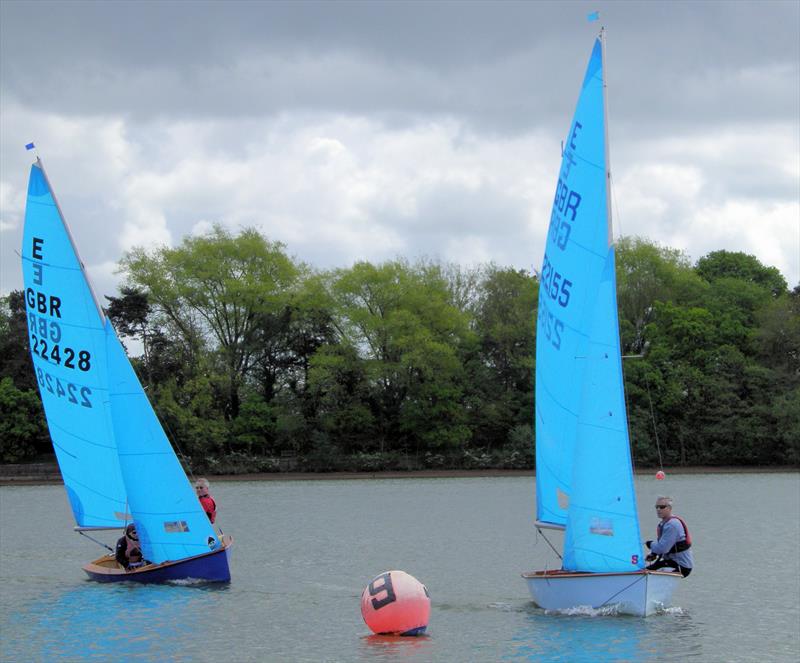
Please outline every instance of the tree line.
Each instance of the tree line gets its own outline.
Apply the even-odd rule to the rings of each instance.
[[[322,272],[292,258],[284,246],[249,228],[234,235],[218,226],[206,236],[186,237],[178,247],[130,251],[119,264],[124,283],[105,308],[123,342],[138,355],[131,361],[178,453],[193,470],[211,473],[448,468],[532,468],[534,464],[534,362],[538,282],[535,274],[490,264],[469,268],[427,260],[358,264]],[[790,291],[780,272],[743,253],[714,251],[692,264],[684,254],[640,238],[623,238],[617,245],[618,297],[623,354],[637,357],[623,361],[634,462],[639,466],[738,465],[797,465],[800,460],[800,285]],[[0,301],[0,461],[21,462],[52,453],[30,359],[23,292],[14,291]]]

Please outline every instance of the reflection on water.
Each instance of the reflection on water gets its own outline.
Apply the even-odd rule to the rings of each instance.
[[[393,660],[413,659],[424,660],[426,652],[430,651],[433,643],[429,636],[423,635],[411,637],[376,635],[362,636],[360,641],[361,647],[359,652],[364,659]]]
[[[699,635],[689,616],[681,612],[643,619],[636,617],[610,614],[606,612],[588,610],[582,614],[562,615],[550,615],[536,608],[529,608],[525,625],[517,631],[511,640],[511,651],[503,656],[504,660],[532,660],[565,661],[585,660],[598,661],[623,661],[662,660],[666,657],[678,659],[691,655],[695,648],[691,642]]]

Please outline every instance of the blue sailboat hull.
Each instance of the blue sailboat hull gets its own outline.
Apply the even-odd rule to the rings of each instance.
[[[124,582],[157,583],[179,580],[198,580],[206,582],[230,582],[229,559],[229,550],[233,542],[232,537],[226,536],[223,539],[223,546],[218,550],[182,560],[165,562],[161,564],[151,565],[128,571],[121,569],[112,555],[105,556],[87,564],[83,568],[91,580],[102,582]]]

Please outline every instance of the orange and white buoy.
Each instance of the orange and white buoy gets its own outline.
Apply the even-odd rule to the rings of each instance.
[[[430,598],[426,587],[415,578],[404,571],[392,570],[376,576],[363,590],[361,598],[361,610],[364,621],[374,634],[411,636],[423,634],[427,627],[430,614]]]
[[[656,474],[655,476],[656,480],[660,480],[658,481],[664,480],[666,475],[665,474],[662,470],[659,470]]]

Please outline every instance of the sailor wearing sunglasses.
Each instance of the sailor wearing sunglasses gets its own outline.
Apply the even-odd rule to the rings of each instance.
[[[645,544],[651,552],[645,559],[649,562],[653,562],[646,568],[652,570],[665,569],[679,572],[685,577],[691,573],[693,566],[693,558],[691,550],[692,543],[688,528],[683,519],[672,514],[672,497],[658,496],[655,506],[657,514],[661,519],[657,527],[657,541],[647,540]]]

